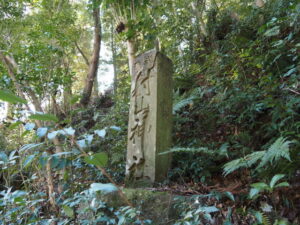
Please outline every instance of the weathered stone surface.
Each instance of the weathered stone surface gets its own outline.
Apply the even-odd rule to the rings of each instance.
[[[166,151],[171,147],[172,108],[172,63],[170,59],[155,50],[151,50],[137,57],[134,63],[131,91],[130,112],[129,116],[128,135],[127,160],[126,167],[127,186],[147,186],[151,185],[155,182],[162,181],[166,176],[170,164],[171,158],[170,154],[159,155],[159,153]]]

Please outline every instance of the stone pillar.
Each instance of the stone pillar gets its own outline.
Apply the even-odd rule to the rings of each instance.
[[[171,162],[171,155],[167,154],[159,155],[159,153],[169,150],[171,146],[172,112],[172,64],[171,60],[156,50],[151,50],[136,57],[133,67],[133,72],[131,90],[131,95],[129,116],[126,173],[127,185],[132,186],[147,186],[165,179]]]

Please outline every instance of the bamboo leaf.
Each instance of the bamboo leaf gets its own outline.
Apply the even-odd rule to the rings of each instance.
[[[59,121],[57,117],[55,115],[51,114],[32,114],[34,115],[30,115],[29,118],[34,120],[49,121],[57,122]]]
[[[14,104],[19,103],[27,104],[27,101],[26,100],[15,95],[10,92],[2,90],[0,90],[0,100]]]

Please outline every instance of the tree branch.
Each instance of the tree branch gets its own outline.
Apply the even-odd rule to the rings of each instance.
[[[86,64],[88,65],[86,66],[90,66],[89,60],[88,59],[82,50],[79,46],[77,42],[75,40],[75,45],[77,49],[84,59]]]

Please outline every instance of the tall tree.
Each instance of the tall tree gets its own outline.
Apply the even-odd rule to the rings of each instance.
[[[89,70],[85,81],[85,85],[83,90],[83,94],[80,103],[82,104],[81,105],[85,106],[89,103],[92,92],[93,86],[96,79],[97,74],[98,70],[100,54],[101,44],[101,31],[100,10],[100,4],[93,4],[93,9],[94,29],[94,36],[93,53],[90,61],[88,65],[89,65]]]

